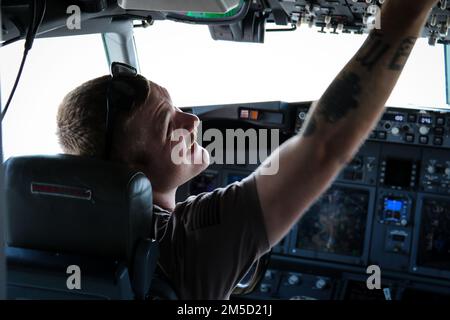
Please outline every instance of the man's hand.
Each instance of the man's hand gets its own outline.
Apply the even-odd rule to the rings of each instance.
[[[312,107],[302,133],[292,138],[278,149],[266,162],[272,161],[274,156],[279,156],[279,172],[274,175],[264,175],[263,166],[255,172],[257,187],[270,244],[274,245],[284,236],[319,195],[324,192],[344,165],[351,160],[383,112],[385,103],[392,91],[409,56],[417,38],[436,0],[391,0],[384,3],[381,15],[381,30],[373,30],[362,47],[335,79],[320,99]]]

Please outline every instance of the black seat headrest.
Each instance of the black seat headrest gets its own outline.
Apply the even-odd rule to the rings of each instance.
[[[55,156],[28,156],[11,158],[5,164],[7,211],[7,240],[9,246],[48,251],[86,255],[109,258],[131,260],[138,240],[151,237],[152,206],[152,190],[150,182],[145,175],[122,165],[89,158],[66,155]]]

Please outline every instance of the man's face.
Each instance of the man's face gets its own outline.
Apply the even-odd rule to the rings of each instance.
[[[132,142],[131,148],[135,153],[140,154],[140,158],[146,160],[139,164],[150,179],[155,190],[162,192],[171,190],[190,180],[206,168],[209,163],[209,156],[207,151],[196,142],[197,130],[200,121],[195,115],[183,112],[178,108],[173,106],[170,96],[167,90],[150,81],[150,93],[144,105],[138,110],[128,126],[135,132],[134,136],[139,138]]]

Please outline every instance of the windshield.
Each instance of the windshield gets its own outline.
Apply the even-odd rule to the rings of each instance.
[[[189,25],[167,21],[162,21],[147,29],[135,29],[135,36],[141,70],[144,75],[166,87],[171,93],[174,102],[179,106],[192,106],[278,100],[289,102],[317,100],[337,74],[365,41],[366,35],[318,33],[317,29],[301,28],[294,32],[278,32],[266,33],[265,44],[227,42],[212,40],[207,26]],[[446,108],[446,97],[444,51],[442,45],[429,46],[426,39],[419,39],[410,59],[387,105],[398,107],[417,107]]]
[[[266,33],[266,44],[228,42],[212,40],[207,27],[164,21],[146,29],[135,29],[135,37],[142,75],[168,88],[177,107],[279,100],[290,102],[317,100],[336,75],[357,50],[365,39],[366,35],[335,35],[318,33],[316,29],[301,29],[295,32]],[[58,105],[66,93],[86,80],[108,73],[108,67],[101,38],[99,34],[45,39],[37,39],[29,56],[19,85],[3,125],[4,143],[4,157],[32,154],[50,154],[61,152],[56,136],[56,113]],[[446,108],[444,51],[441,45],[430,47],[425,39],[420,39],[387,105],[399,107],[421,107]],[[23,51],[23,40],[1,49],[0,67],[2,71],[1,86],[3,107],[14,81]]]
[[[56,115],[59,104],[67,93],[85,81],[109,72],[101,35],[89,35],[40,39],[36,40],[26,62],[21,79],[6,116],[3,122],[3,137],[4,159],[14,156],[33,154],[53,154],[61,151],[56,134]],[[0,56],[2,105],[3,108],[12,88],[23,53],[23,40],[0,49]]]

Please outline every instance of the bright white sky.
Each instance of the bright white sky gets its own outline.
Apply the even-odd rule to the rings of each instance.
[[[292,102],[318,99],[334,77],[364,41],[365,36],[319,34],[316,29],[300,29],[295,32],[279,33],[267,33],[265,44],[255,44],[215,41],[211,38],[207,27],[176,23],[165,21],[146,29],[135,29],[135,35],[142,74],[165,87],[171,92],[174,103],[178,106],[191,106],[277,100]],[[19,86],[4,122],[4,157],[29,154],[49,154],[61,152],[55,135],[56,125],[56,111],[59,103],[67,92],[88,79],[107,73],[108,67],[100,35],[90,35],[64,38],[37,39],[29,56]],[[397,87],[388,102],[389,106],[406,107],[410,106],[445,107],[444,59],[442,46],[430,47],[424,39],[418,43]],[[23,41],[0,49],[0,60],[2,104],[4,104],[15,78],[22,54]]]
[[[154,27],[146,29],[136,29],[135,34],[142,74],[167,87],[172,94],[174,102],[180,105],[195,105],[233,103],[278,100],[292,102],[318,99],[337,74],[363,43],[367,35],[329,34],[322,34],[313,29],[303,26],[294,32],[274,33],[266,33],[265,44],[256,44],[216,41],[212,41],[207,27],[191,25],[187,26],[169,22],[157,22]],[[397,87],[387,105],[401,107],[414,106],[445,107],[445,94],[444,51],[442,46],[430,47],[424,38],[417,45]]]

